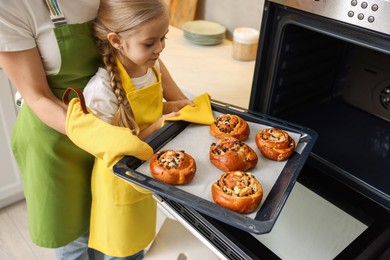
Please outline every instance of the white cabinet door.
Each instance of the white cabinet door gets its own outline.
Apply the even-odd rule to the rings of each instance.
[[[11,141],[11,133],[17,114],[17,110],[14,104],[14,94],[10,83],[4,72],[0,68],[0,208],[6,206],[23,198],[23,189],[20,174],[12,153],[10,139]]]

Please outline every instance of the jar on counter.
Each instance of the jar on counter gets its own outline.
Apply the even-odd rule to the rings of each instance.
[[[242,28],[236,28],[233,32],[233,44],[232,57],[237,60],[244,61],[250,61],[255,60],[256,56],[259,37],[259,31],[251,28],[240,27]]]

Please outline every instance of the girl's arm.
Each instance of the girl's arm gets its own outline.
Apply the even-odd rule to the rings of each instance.
[[[185,106],[188,105],[194,106],[194,102],[188,99],[177,85],[171,76],[169,72],[162,61],[160,59],[159,61],[162,78],[163,96],[166,101],[163,106],[163,115],[171,112],[178,111]]]
[[[162,124],[167,118],[179,116],[180,114],[177,112],[171,112],[171,113],[163,115],[160,119],[156,121],[152,124],[143,130],[138,134],[138,137],[142,140],[146,140],[148,137],[161,128]]]
[[[188,100],[188,99],[180,89],[175,82],[167,69],[161,59],[159,61],[160,66],[160,70],[162,77],[162,83],[164,99],[167,101]]]
[[[66,120],[67,106],[54,96],[49,86],[39,52],[37,48],[27,50],[11,52],[0,52],[0,66],[5,72],[15,88],[19,91],[24,100],[32,110],[45,124],[59,132],[65,134],[65,124]]]

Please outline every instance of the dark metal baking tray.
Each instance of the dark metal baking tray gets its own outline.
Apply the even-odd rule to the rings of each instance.
[[[268,195],[262,203],[254,218],[251,218],[244,214],[240,214],[220,206],[184,190],[180,189],[180,186],[172,186],[159,181],[137,170],[136,169],[144,162],[132,156],[126,156],[113,166],[114,174],[128,181],[150,190],[164,198],[175,201],[184,205],[189,206],[202,213],[228,224],[245,231],[256,234],[262,234],[270,232],[292,189],[302,168],[308,157],[314,145],[317,138],[317,133],[311,129],[262,114],[236,110],[229,106],[212,103],[212,107],[213,111],[224,114],[235,114],[250,122],[261,124],[300,134],[299,144],[303,144],[303,149],[299,152],[295,151],[287,162],[273,186]],[[154,150],[155,152],[159,150],[172,140],[191,124],[187,122],[179,121],[166,124],[166,125],[146,140]]]

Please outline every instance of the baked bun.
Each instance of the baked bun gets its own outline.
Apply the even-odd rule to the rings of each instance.
[[[255,140],[256,144],[262,155],[272,160],[281,161],[288,159],[291,156],[295,149],[295,142],[288,134],[288,133],[282,130],[274,128],[268,128],[260,131],[256,134]]]
[[[173,150],[163,150],[154,154],[150,162],[150,170],[153,177],[165,183],[173,185],[179,185],[189,183],[193,178],[195,174],[196,170],[196,163],[194,159],[188,154],[183,151]]]
[[[250,133],[250,129],[248,123],[240,117],[236,115],[230,114],[225,114],[217,117],[214,121],[210,126],[210,133],[217,138],[220,139],[224,137],[233,137],[239,140],[244,141],[247,139]]]
[[[220,139],[217,143],[212,143],[209,152],[209,156],[211,163],[221,170],[225,172],[230,171],[246,171],[252,168],[257,164],[258,160],[257,155],[253,149],[243,142],[239,140],[232,137],[227,137]]]
[[[229,209],[239,213],[250,213],[254,211],[259,205],[261,201],[263,196],[263,192],[262,187],[259,181],[250,173],[242,171],[230,171],[232,172],[227,172],[221,175],[220,179],[212,185],[212,196],[215,203],[221,206]]]

